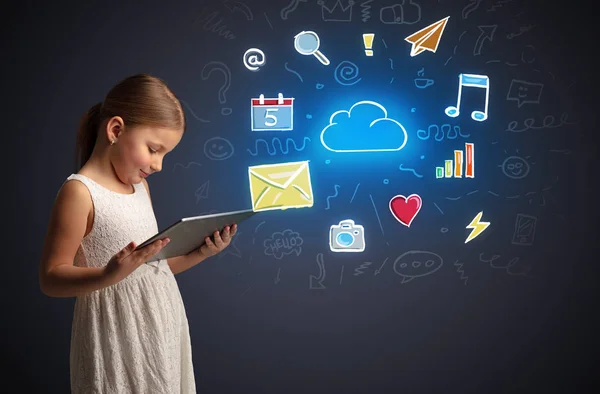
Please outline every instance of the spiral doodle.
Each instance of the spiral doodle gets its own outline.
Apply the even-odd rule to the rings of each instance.
[[[359,78],[359,69],[357,65],[349,61],[341,61],[335,69],[334,73],[334,77],[337,82],[342,85],[346,86],[350,86],[356,84],[363,78]]]

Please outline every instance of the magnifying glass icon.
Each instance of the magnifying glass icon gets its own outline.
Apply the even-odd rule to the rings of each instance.
[[[320,41],[319,37],[315,32],[311,31],[302,31],[294,37],[294,46],[297,51],[298,52],[303,55],[313,55],[324,65],[329,65],[330,63],[329,59],[318,50],[320,45]]]

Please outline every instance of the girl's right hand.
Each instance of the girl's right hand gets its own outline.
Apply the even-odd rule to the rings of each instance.
[[[117,283],[122,280],[160,251],[165,246],[169,243],[170,239],[168,238],[164,238],[156,241],[136,251],[135,241],[130,243],[113,257],[104,268],[104,273],[111,283]]]

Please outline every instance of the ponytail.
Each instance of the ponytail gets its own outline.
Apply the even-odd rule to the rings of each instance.
[[[98,129],[100,125],[100,115],[102,106],[101,102],[91,107],[82,117],[80,121],[79,126],[76,143],[75,158],[75,172],[77,172],[90,158],[94,148],[98,133]]]

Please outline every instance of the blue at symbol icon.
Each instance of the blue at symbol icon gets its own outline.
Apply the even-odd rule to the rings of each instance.
[[[330,235],[329,240],[330,246],[330,250],[334,252],[363,252],[365,249],[365,243],[364,228],[362,225],[358,225],[352,220],[349,219],[340,221],[338,225],[332,225],[330,228]]]

